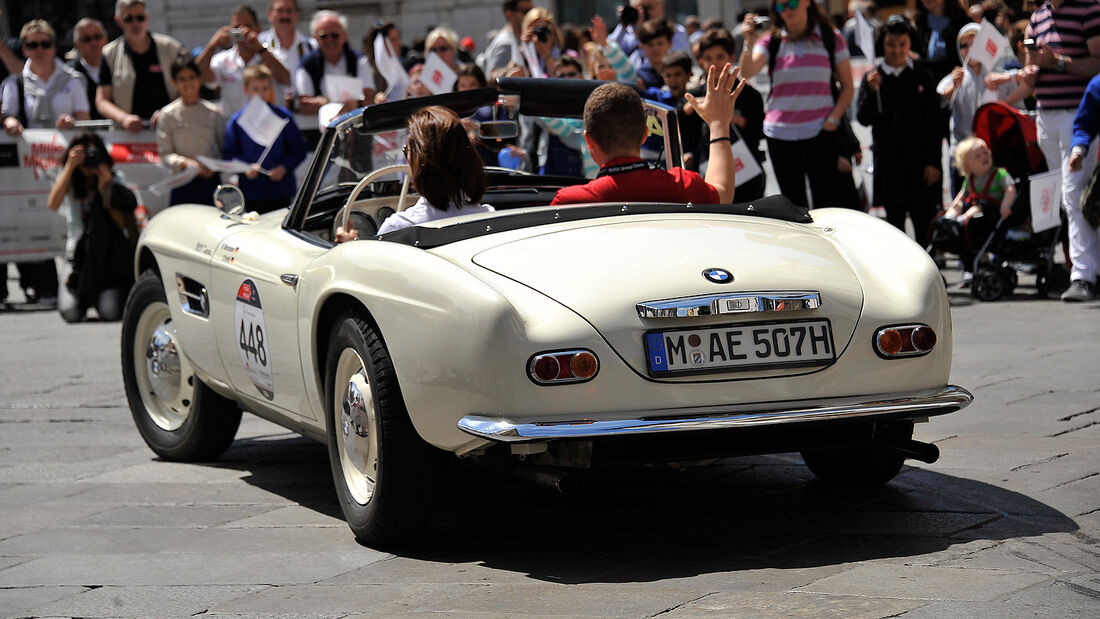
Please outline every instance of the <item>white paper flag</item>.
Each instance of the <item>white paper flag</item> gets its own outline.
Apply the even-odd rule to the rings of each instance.
[[[875,58],[875,37],[874,30],[861,11],[856,10],[855,15],[856,22],[855,31],[855,40],[863,55],[867,59],[873,62]]]
[[[394,101],[404,99],[409,83],[409,79],[396,54],[391,48],[386,37],[380,34],[374,38],[373,46],[376,66],[379,72],[387,81],[386,101]]]
[[[545,73],[543,72],[540,64],[538,55],[532,42],[522,44],[522,51],[525,59],[528,65],[528,69],[531,77],[536,78],[541,78],[545,77]]]
[[[238,160],[222,160],[200,155],[195,158],[206,167],[211,170],[216,172],[234,174],[246,173],[252,169],[252,164]]]
[[[1062,173],[1060,169],[1035,175],[1029,177],[1032,226],[1033,232],[1037,233],[1058,226],[1060,223]]]
[[[458,77],[457,73],[446,64],[438,54],[430,52],[425,62],[421,76],[422,83],[434,94],[443,94],[452,91],[454,84]]]
[[[973,41],[969,50],[968,59],[979,61],[987,71],[993,70],[999,59],[1010,47],[1008,39],[1002,35],[992,23],[983,19],[980,30]]]
[[[323,131],[333,119],[337,117],[341,109],[343,108],[343,104],[334,102],[323,105],[318,111],[318,125]]]
[[[734,160],[735,178],[735,186],[738,187],[762,174],[762,169],[755,157],[753,156],[744,140],[740,139],[732,145],[732,151]]]
[[[174,189],[187,184],[197,176],[199,170],[194,167],[187,166],[180,172],[164,179],[151,185],[147,188],[155,195],[162,196]]]
[[[323,95],[333,102],[337,102],[344,103],[357,101],[363,98],[363,88],[362,83],[358,77],[334,75],[325,75],[322,80],[321,85]]]
[[[278,116],[269,108],[268,104],[256,96],[253,96],[238,118],[238,124],[255,143],[269,148],[279,136],[288,121]]]

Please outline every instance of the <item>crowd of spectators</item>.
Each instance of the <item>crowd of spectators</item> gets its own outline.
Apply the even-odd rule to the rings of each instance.
[[[173,192],[172,202],[207,202],[220,176],[199,158],[236,158],[255,165],[240,181],[252,206],[263,211],[285,205],[296,190],[293,168],[307,156],[307,141],[294,123],[294,114],[314,114],[330,102],[347,111],[360,106],[432,94],[422,77],[425,64],[437,60],[455,73],[454,91],[483,86],[499,77],[605,80],[622,83],[677,110],[686,169],[705,172],[711,138],[689,100],[702,94],[707,70],[732,62],[745,78],[766,73],[766,95],[746,85],[737,99],[729,138],[733,153],[756,162],[737,178],[737,200],[761,198],[767,184],[763,164],[767,155],[781,192],[800,206],[884,207],[888,221],[903,230],[910,219],[918,242],[926,245],[932,220],[945,209],[942,176],[950,178],[951,196],[986,179],[973,170],[941,169],[945,142],[950,157],[968,137],[975,112],[981,104],[998,99],[1036,114],[1040,141],[1050,169],[1063,172],[1063,206],[1068,218],[1068,255],[1073,282],[1065,300],[1091,300],[1100,256],[1100,239],[1080,209],[1081,191],[1096,161],[1096,143],[1083,142],[1073,123],[1089,79],[1100,70],[1100,2],[1096,0],[1048,0],[1040,6],[1026,0],[1019,16],[1001,0],[985,0],[967,7],[959,0],[917,0],[915,12],[881,18],[872,0],[851,0],[846,14],[830,16],[816,0],[771,0],[766,12],[747,13],[730,25],[694,16],[672,20],[662,0],[631,0],[619,7],[613,28],[597,15],[585,24],[559,24],[552,13],[525,0],[503,0],[498,28],[488,33],[459,33],[441,24],[419,36],[408,37],[393,22],[378,20],[360,40],[341,13],[319,9],[305,20],[295,0],[268,0],[265,26],[252,6],[238,5],[202,48],[190,51],[170,36],[149,31],[150,10],[143,0],[118,0],[113,18],[123,35],[108,43],[105,25],[92,17],[80,20],[71,33],[74,46],[65,63],[58,56],[56,32],[42,19],[24,25],[17,50],[0,44],[0,64],[10,75],[3,83],[1,109],[5,131],[16,136],[26,127],[71,128],[76,121],[103,118],[130,132],[154,127],[163,164],[176,172],[193,167],[196,178]],[[524,118],[520,139],[503,147],[473,143],[485,164],[593,178],[601,171],[583,137],[585,128],[578,120]],[[287,123],[275,146],[259,146],[240,129],[239,117],[256,98]],[[875,194],[861,200],[852,178],[863,152],[851,131],[850,116],[871,129]],[[1009,37],[1012,49],[989,68],[968,55],[984,20]],[[853,83],[852,60],[864,56],[859,38],[869,25],[880,61],[871,63],[859,86]],[[953,208],[946,216],[966,220],[982,210]],[[50,297],[48,279],[36,287]]]

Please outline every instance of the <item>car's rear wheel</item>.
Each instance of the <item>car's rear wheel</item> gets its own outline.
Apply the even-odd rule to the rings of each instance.
[[[887,446],[887,442],[892,440],[898,441],[912,439],[913,426],[911,422],[898,422],[881,428],[876,431],[882,441],[830,449],[805,450],[800,453],[808,467],[819,480],[830,485],[859,488],[865,488],[879,486],[893,479],[901,469],[905,460],[905,455]]]
[[[337,322],[330,335],[326,365],[326,415],[330,464],[341,508],[356,538],[364,544],[383,544],[397,542],[422,525],[427,517],[426,506],[431,457],[427,446],[415,431],[408,416],[387,349],[371,325],[356,314],[346,314]]]
[[[157,274],[149,270],[139,278],[127,299],[122,326],[122,364],[124,384],[128,402],[137,428],[148,446],[162,458],[177,461],[204,461],[217,457],[232,443],[241,419],[241,411],[235,403],[215,393],[197,377],[184,352],[182,342],[174,327],[162,284]]]

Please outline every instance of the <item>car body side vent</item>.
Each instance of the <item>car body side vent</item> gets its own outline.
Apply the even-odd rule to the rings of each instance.
[[[177,273],[175,278],[181,306],[184,312],[204,318],[208,318],[210,307],[207,289],[202,283]]]

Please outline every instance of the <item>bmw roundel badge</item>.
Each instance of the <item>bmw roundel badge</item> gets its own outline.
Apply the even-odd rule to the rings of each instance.
[[[711,282],[721,284],[729,283],[734,280],[734,276],[727,270],[719,268],[707,268],[702,273],[704,278]]]

